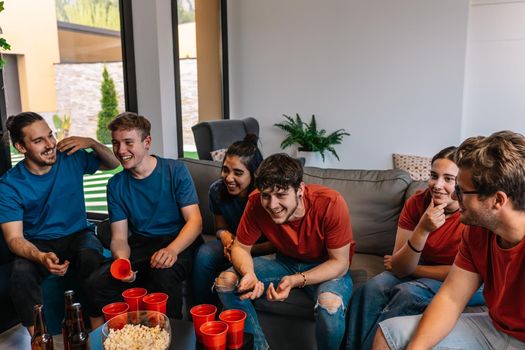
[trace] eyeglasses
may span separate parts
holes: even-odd
[[[478,194],[481,192],[477,190],[469,191],[464,191],[457,185],[455,185],[455,192],[458,199],[461,199],[463,195],[470,194]]]

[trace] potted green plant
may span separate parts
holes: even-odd
[[[309,124],[304,122],[297,112],[295,118],[295,119],[287,115],[283,114],[286,120],[285,122],[273,124],[288,134],[281,144],[281,148],[284,149],[293,145],[298,145],[298,151],[303,152],[316,152],[321,156],[323,163],[325,160],[325,152],[329,152],[335,156],[339,161],[339,157],[335,150],[334,145],[341,144],[344,136],[348,136],[351,135],[344,130],[346,129],[339,129],[329,134],[323,129],[318,129],[315,117],[313,114]]]

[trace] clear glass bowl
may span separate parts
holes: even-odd
[[[153,311],[132,311],[116,316],[105,323],[102,327],[102,341],[103,349],[124,349],[153,349],[151,343],[140,345],[144,338],[143,334],[134,337],[129,334],[121,334],[119,339],[112,338],[106,345],[106,341],[110,335],[110,330],[114,330],[116,335],[118,333],[123,333],[123,329],[125,325],[142,325],[149,328],[153,328],[159,326],[161,330],[166,331],[168,335],[167,344],[165,347],[159,347],[154,349],[163,350],[168,349],[171,342],[171,329],[169,319],[167,316],[159,312]],[[110,346],[110,341],[114,345]]]

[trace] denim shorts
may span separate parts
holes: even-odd
[[[502,332],[495,328],[492,321],[486,312],[484,313],[468,313],[462,314],[452,331],[440,342],[433,349],[443,350],[446,349],[479,350],[489,349],[510,350],[525,349],[525,343]],[[391,318],[380,323],[381,329],[390,348],[395,350],[406,348],[419,322],[421,315],[410,316]]]

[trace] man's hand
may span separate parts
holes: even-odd
[[[150,264],[151,268],[158,268],[162,269],[167,268],[171,268],[177,260],[177,255],[168,248],[161,248],[153,254],[150,260]]]
[[[51,273],[55,275],[62,276],[67,272],[69,265],[69,261],[65,260],[63,264],[59,264],[59,259],[54,252],[48,252],[47,253],[43,253],[41,260],[41,262],[50,272]]]
[[[392,256],[390,255],[385,255],[384,258],[384,267],[386,271],[392,271]]]
[[[264,284],[258,280],[254,273],[246,273],[241,279],[237,288],[237,294],[241,294],[240,297],[241,300],[251,299],[252,300],[259,298],[264,292]]]
[[[223,246],[223,252],[225,257],[231,262],[231,250],[233,246],[235,236],[232,233],[227,230],[223,230],[220,234],[220,239],[221,243]]]
[[[122,282],[131,283],[135,281],[136,279],[136,275],[137,271],[131,271],[130,275],[127,277],[121,279]]]
[[[283,301],[288,298],[289,294],[291,290],[295,286],[294,275],[289,275],[283,277],[275,289],[273,283],[270,283],[267,292],[267,300],[272,301]]]
[[[445,216],[444,209],[448,203],[443,203],[436,206],[435,207],[433,201],[431,201],[425,212],[422,216],[418,224],[424,231],[428,232],[432,232],[442,226],[445,222]]]
[[[86,137],[73,136],[66,138],[57,143],[57,149],[61,152],[67,151],[67,155],[70,155],[81,149],[89,148],[93,146],[94,140]]]

